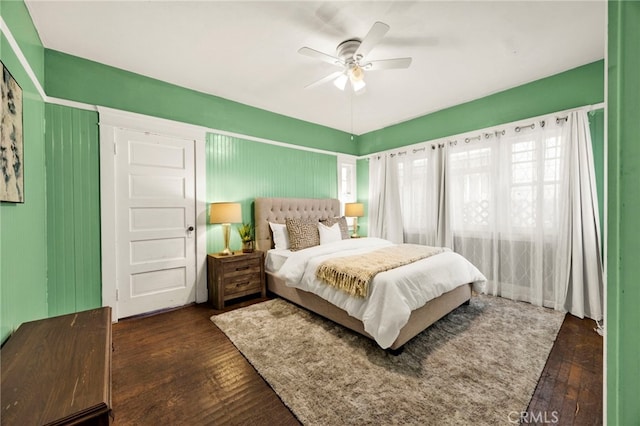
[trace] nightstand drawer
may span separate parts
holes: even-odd
[[[261,269],[261,259],[257,258],[249,259],[245,260],[241,258],[238,258],[224,263],[223,262],[222,271],[225,277],[232,277],[240,275],[244,275],[248,274],[259,273]]]
[[[225,275],[225,278],[223,283],[225,290],[229,289],[233,287],[240,283],[247,282],[252,283],[259,287],[261,283],[261,277],[259,269],[258,271],[250,272],[244,271],[243,273],[237,272],[239,273],[229,274]]]
[[[240,297],[241,293],[250,294],[261,291],[261,285],[260,272],[255,273],[240,275],[227,279],[224,284],[224,291],[225,299]]]

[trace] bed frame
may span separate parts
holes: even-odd
[[[269,222],[284,223],[286,218],[302,218],[323,219],[340,216],[340,203],[338,199],[273,198],[255,198],[255,229],[257,249],[265,252],[274,247]],[[412,312],[408,322],[401,330],[399,335],[389,349],[395,353],[400,353],[404,344],[435,322],[461,305],[469,302],[471,295],[471,284],[460,286],[428,302],[422,307]],[[287,286],[283,279],[267,272],[267,287],[269,291],[283,298],[370,338],[372,338],[364,329],[363,322],[351,316],[344,310],[309,292]]]

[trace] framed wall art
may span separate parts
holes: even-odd
[[[1,110],[0,135],[0,202],[24,203],[24,172],[23,127],[23,101],[22,90],[5,65],[0,61],[2,66],[1,99],[2,103]]]

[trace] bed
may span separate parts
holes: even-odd
[[[414,309],[407,312],[400,328],[391,333],[393,341],[387,336],[383,343],[377,333],[369,333],[366,329],[368,325],[371,331],[370,320],[361,320],[350,314],[347,307],[340,307],[306,289],[296,288],[294,280],[286,280],[291,277],[290,273],[280,273],[279,268],[285,266],[292,261],[287,258],[266,267],[267,287],[270,292],[372,339],[376,340],[381,347],[396,353],[400,353],[404,344],[442,317],[470,300],[473,286],[482,284],[485,280],[483,275],[462,257],[450,251],[449,256],[457,256],[469,264],[462,267],[470,270],[469,281],[454,283],[453,288],[429,300]],[[321,220],[340,216],[340,201],[335,199],[283,198],[256,198],[255,203],[255,229],[257,250],[268,252],[274,248],[273,234],[269,223],[284,223],[286,218],[295,218]],[[362,239],[362,241],[345,241],[341,244],[355,248],[370,244],[385,245],[384,240],[370,239]],[[401,273],[403,268],[414,268],[418,266],[407,265],[393,271],[394,274]],[[301,252],[312,251],[328,251],[321,248],[303,249]],[[422,262],[435,262],[425,258]],[[432,258],[438,260],[441,255],[437,255]],[[296,252],[295,256],[304,257]]]

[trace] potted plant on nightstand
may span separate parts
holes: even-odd
[[[242,241],[242,253],[252,253],[254,250],[253,231],[253,227],[250,223],[246,223],[238,226],[238,232]]]

